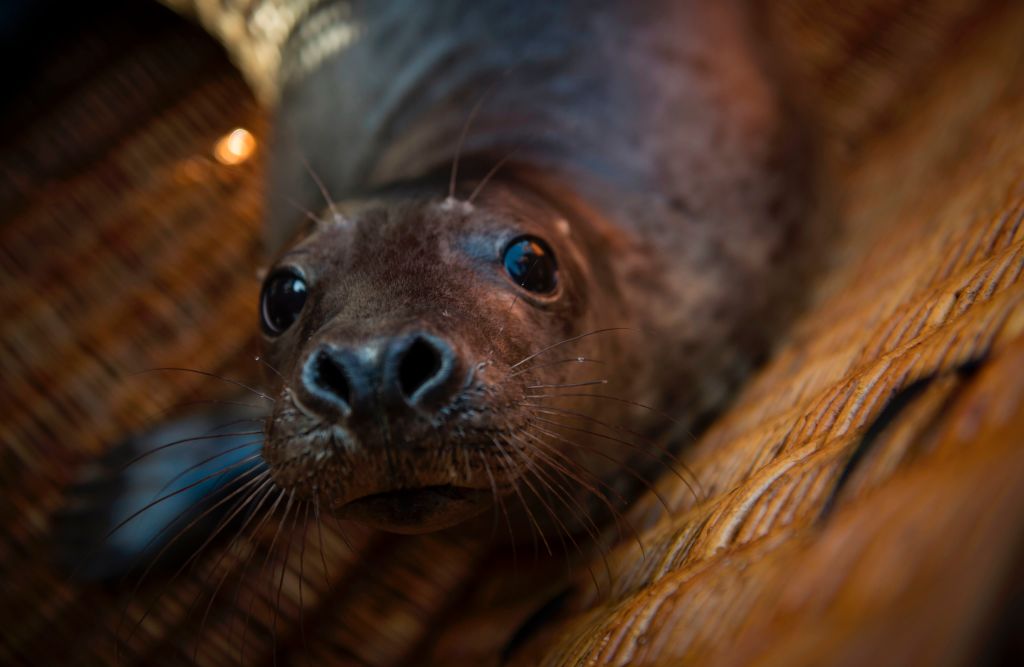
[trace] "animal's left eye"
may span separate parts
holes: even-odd
[[[554,254],[544,241],[534,236],[522,236],[511,241],[504,251],[503,264],[506,271],[513,281],[521,287],[535,293],[545,295],[553,293],[558,285],[558,270]]]

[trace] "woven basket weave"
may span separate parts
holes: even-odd
[[[1012,650],[1013,627],[1005,626],[1011,590],[1024,565],[1024,290],[1024,5],[1012,2],[772,2],[768,17],[798,62],[800,88],[822,121],[844,235],[813,305],[731,407],[685,455],[706,495],[697,499],[673,476],[630,511],[644,547],[625,539],[607,558],[613,583],[595,589],[587,572],[574,579],[559,608],[522,641],[512,660],[522,664],[975,664],[987,651]],[[224,389],[188,374],[136,374],[145,369],[182,365],[244,379],[258,376],[253,348],[263,156],[232,167],[209,157],[216,138],[239,125],[264,138],[267,121],[222,53],[197,29],[155,7],[141,6],[101,18],[57,55],[6,118],[0,151],[0,269],[2,273],[0,473],[0,664],[93,665],[119,664],[251,664],[300,664],[493,663],[500,647],[536,606],[493,605],[510,588],[529,586],[537,571],[498,576],[481,543],[449,536],[395,537],[352,531],[348,548],[331,522],[273,545],[274,530],[210,555],[169,585],[151,581],[139,589],[75,585],[48,563],[49,519],[78,467],[178,402],[220,396]],[[210,602],[211,585],[224,576],[223,592]]]

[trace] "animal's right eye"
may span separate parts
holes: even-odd
[[[278,336],[288,329],[299,317],[307,297],[307,285],[305,279],[297,270],[290,268],[280,268],[271,273],[264,282],[261,294],[261,327],[268,336]]]

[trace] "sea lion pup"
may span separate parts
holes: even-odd
[[[316,4],[285,44],[270,170],[268,240],[274,257],[261,294],[260,315],[274,406],[266,421],[262,457],[277,487],[344,517],[398,532],[422,532],[451,527],[498,505],[574,531],[665,468],[664,447],[647,439],[671,427],[678,437],[661,443],[677,447],[696,420],[719,406],[746,371],[762,356],[798,297],[816,235],[808,212],[810,168],[802,129],[785,101],[744,2],[572,2],[375,0]]]

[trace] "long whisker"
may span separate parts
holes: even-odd
[[[271,371],[287,385],[287,381],[280,371],[268,362],[267,362],[262,356],[258,355],[254,357],[254,361],[255,361],[261,364]]]
[[[572,568],[571,559],[566,539],[570,541],[577,552],[582,556],[584,552],[575,539],[572,533],[544,497],[530,481],[531,474],[550,491],[551,487],[542,480],[536,473],[533,465],[527,462],[527,473],[520,478],[532,493],[560,530],[556,532],[564,552],[567,572],[571,572]],[[596,577],[594,582],[597,587]]]
[[[178,402],[159,413],[161,416],[166,417],[177,411],[181,410],[185,408],[200,405],[219,405],[235,407],[242,407],[254,410],[262,410],[263,406],[246,403],[239,401],[212,399],[198,399]],[[250,421],[255,421],[260,418],[255,418]]]
[[[245,664],[244,659],[244,652],[248,633],[248,629],[257,595],[256,592],[253,592],[247,612],[240,644],[240,664]],[[281,530],[280,522],[276,531],[270,545],[267,549],[263,565],[260,567],[258,577],[262,578],[264,572],[273,554],[275,545]],[[268,511],[267,518],[273,516],[286,494],[285,489],[280,489],[276,499],[271,507]]]
[[[307,219],[319,226],[323,225],[325,221],[320,218],[314,213],[297,202],[297,201],[290,197],[286,197],[285,200],[295,209],[299,212],[304,214]]]
[[[645,443],[659,451],[657,453],[649,451],[642,445],[599,432],[572,426],[541,417],[534,417],[538,421],[556,427],[594,436],[599,438],[628,446],[643,455],[658,462],[664,462],[669,470],[686,485],[695,500],[700,500],[703,496],[703,489],[700,489],[700,495],[694,487],[694,483],[699,484],[695,474],[668,450],[653,442],[649,441]],[[533,412],[545,412],[548,408],[536,408],[528,405]],[[688,473],[686,477],[671,464],[675,464]],[[668,458],[667,462],[662,461],[661,455]]]
[[[522,493],[518,484],[513,483],[512,487],[514,492],[519,499],[527,515],[529,520],[536,530],[535,536],[539,536],[549,556],[553,553],[545,535]],[[517,470],[523,469],[520,463],[518,466],[498,440],[492,438],[492,442],[495,446],[498,452],[506,461],[510,469]],[[536,539],[534,542],[535,559],[537,558],[536,547]]]
[[[461,130],[453,160],[449,179],[448,198],[449,201],[454,201],[459,164],[467,133],[489,93],[489,88],[476,102],[472,108]]]
[[[650,481],[632,467],[600,450],[596,448],[588,447],[579,443],[569,440],[556,433],[535,424],[532,426],[539,431],[571,446],[584,449],[596,455],[606,459],[622,467],[625,472],[636,479],[650,491],[659,501],[667,511],[672,512],[671,507]]]
[[[551,350],[566,344],[574,342],[596,335],[619,331],[635,331],[635,329],[628,327],[611,327],[594,330],[574,336],[544,347],[512,365],[509,368],[510,371]]]
[[[645,404],[630,400],[604,394],[582,393],[555,393],[553,394],[530,394],[525,397],[530,399],[553,398],[594,398],[612,401],[648,410],[652,413],[665,419],[675,425],[685,429],[686,434],[695,439],[695,437],[680,421],[664,412]]]
[[[158,496],[168,489],[176,482],[189,473],[219,458],[248,447],[253,447],[262,444],[263,439],[261,439],[241,444],[211,456],[183,470],[174,476],[157,491],[154,495]]]
[[[304,655],[308,658],[308,645],[306,636],[304,618],[305,606],[303,592],[303,587],[305,582],[304,567],[304,560],[308,539],[308,533],[311,503],[306,502],[304,508],[303,527],[300,552],[299,557],[299,583],[298,592],[299,614],[299,623],[300,637],[302,644]]]
[[[225,489],[218,485],[206,493],[192,505],[178,512],[175,516],[165,523],[163,527],[149,539],[140,551],[144,553],[155,544],[157,540],[193,510],[196,505],[206,502]],[[169,543],[152,559],[150,563],[155,563],[166,549],[170,547],[176,540],[196,523],[217,508],[217,504],[207,510],[187,525],[179,530],[174,539]],[[264,469],[254,467],[253,469],[242,473],[234,480],[230,480],[228,484],[240,484],[248,477],[252,476],[261,477],[268,472]],[[245,482],[244,487],[248,486],[250,482]],[[238,495],[237,492],[230,495]]]
[[[252,491],[246,500],[237,507],[227,519],[228,525],[241,512],[256,499],[261,497],[266,498],[269,494],[268,486],[272,488],[273,481],[267,470],[262,483]],[[203,614],[197,639],[193,654],[193,663],[196,663],[199,646],[199,641],[216,597],[233,570],[228,569],[221,578],[211,594]],[[258,514],[259,504],[254,511],[250,512],[238,530],[232,542],[232,546],[237,538],[243,534],[248,526]],[[211,570],[215,572],[231,549],[225,548]]]
[[[571,570],[571,563],[564,535],[573,541],[574,546],[582,555],[582,551],[572,538],[570,531],[560,519],[547,502],[530,481],[530,476],[533,472],[534,464],[528,459],[524,457],[523,463],[526,473],[520,477],[522,481],[533,494],[556,523],[562,532],[558,533],[559,541],[561,542],[566,559],[566,563],[567,569]]]
[[[598,479],[566,456],[535,435],[525,430],[511,436],[523,445],[528,444],[516,435],[527,437],[534,443],[541,446],[541,450],[534,450],[534,454],[541,457],[558,473],[566,477],[570,477],[585,488],[589,492],[595,495],[602,493],[581,476],[585,474],[592,479]]]
[[[319,499],[315,494],[313,503],[314,511],[314,518],[317,530],[319,543],[319,551],[323,573],[325,588],[327,591],[330,587],[329,571],[328,568],[324,548],[323,529],[320,514]]]
[[[491,168],[470,194],[466,201],[471,204],[484,188],[497,173],[514,155],[520,149],[517,147],[512,149]]]
[[[332,215],[335,223],[344,222],[344,218],[338,210],[327,188],[322,180],[312,167],[305,155],[300,155],[299,157],[312,180],[318,189]]]
[[[340,538],[349,550],[350,552],[355,553],[353,546],[348,539],[340,520],[333,509],[334,502],[331,498],[331,502],[327,504],[328,516],[330,516],[334,523],[338,534]]]
[[[600,365],[605,365],[605,361],[589,358],[582,356],[569,358],[548,362],[535,364],[508,374],[508,379],[537,369],[569,363],[590,363]]]
[[[617,528],[621,538],[623,522],[627,527],[637,542],[643,556],[646,557],[646,550],[638,532],[631,522],[623,515],[604,491],[600,490],[598,486],[602,487],[615,496],[617,501],[624,506],[628,505],[628,501],[623,497],[619,491],[596,475],[584,469],[557,448],[536,435],[524,430],[521,435],[528,437],[541,448],[541,455],[545,455],[550,460],[560,460],[564,462],[563,468],[567,470],[569,465],[573,466],[574,473],[567,473],[605,506],[616,522]],[[588,481],[593,480],[597,486]]]
[[[276,402],[273,398],[254,388],[241,382],[220,376],[216,374],[201,370],[177,367],[158,367],[132,373],[130,376],[146,374],[156,372],[164,372],[169,371],[191,373],[219,380],[226,383],[248,390],[260,398],[267,400],[272,403]]]
[[[490,538],[492,542],[496,539],[498,530],[499,519],[498,500],[499,496],[496,481],[491,471],[485,455],[481,452],[479,456],[480,463],[484,469],[489,481],[489,487],[492,498],[492,510],[491,514],[492,522]]]
[[[128,523],[146,511],[159,504],[166,501],[171,498],[215,477],[223,475],[232,470],[250,463],[258,458],[259,453],[250,457],[248,457],[208,475],[190,484],[153,501],[136,511],[115,526],[104,536],[104,540],[108,539],[116,532]]]
[[[596,380],[585,381],[574,383],[550,384],[544,384],[530,385],[526,386],[526,389],[566,388],[575,388],[602,385],[606,385],[610,382],[606,379],[600,379]]]
[[[494,523],[492,527],[492,539],[496,538],[497,532],[498,512],[503,513],[508,533],[513,555],[513,567],[517,565],[515,545],[515,538],[510,519],[504,500],[503,495],[499,492],[497,484],[489,463],[486,456],[481,455],[480,459],[489,481],[495,505],[494,519]]]
[[[169,548],[199,522],[222,505],[229,501],[259,479],[259,474],[219,501],[192,520],[183,528],[156,554],[142,574],[134,588],[130,599],[134,599],[139,589],[148,576],[152,569]],[[192,562],[215,537],[217,532],[206,539],[201,547],[194,552],[177,570],[171,578],[169,583],[174,581],[187,565]],[[145,609],[142,615],[135,624],[131,632],[125,641],[130,641],[145,620],[155,607],[158,597]],[[127,611],[127,606],[115,633],[118,637]],[[163,527],[164,532],[173,522]],[[269,475],[265,470],[261,472]]]
[[[655,441],[641,433],[624,427],[607,422],[582,412],[571,410],[553,405],[521,402],[519,405],[537,412],[555,415],[562,415],[569,416],[598,425],[609,430],[630,435],[640,439],[646,444],[656,447],[661,447]],[[671,457],[682,465],[677,456],[670,450],[662,447],[664,454]]]
[[[282,563],[274,607],[273,619],[271,628],[272,648],[272,655],[273,663],[276,667],[277,661],[277,623],[280,607],[280,601],[287,567],[291,554],[291,546],[294,535],[294,524],[289,532],[288,542],[285,548],[285,555]],[[295,496],[294,488],[290,493],[289,497],[279,529],[286,523],[294,502]]]
[[[532,470],[539,478],[543,477],[551,491],[569,507],[569,503],[575,508],[573,513],[581,523],[593,542],[601,553],[607,575],[610,583],[612,577],[611,571],[605,550],[601,547],[600,532],[597,526],[578,498],[566,489],[564,483],[558,481],[555,476],[545,471],[543,466],[538,465]],[[536,450],[536,454],[549,465],[564,477],[580,482],[579,476],[542,450]],[[596,589],[601,591],[595,574],[592,569],[588,567]],[[583,551],[567,529],[567,533],[582,557]]]
[[[119,469],[123,471],[142,460],[154,454],[174,446],[190,443],[234,437],[243,437],[263,434],[261,429],[253,431],[249,431],[225,433],[209,433],[205,435],[180,439],[156,447],[146,451],[134,457],[126,463]]]
[[[233,597],[231,607],[235,609],[239,608],[238,601],[241,590],[246,581],[244,574],[258,550],[258,543],[255,538],[266,524],[272,517],[284,493],[273,484],[269,484],[262,492],[260,499],[252,511],[252,516],[259,516],[264,505],[274,496],[274,490],[278,490],[276,503],[272,503],[272,507],[266,512],[250,532],[250,540],[252,547],[240,568],[240,573]],[[244,647],[240,645],[240,664],[244,653]],[[247,629],[248,617],[246,616],[245,626]]]

